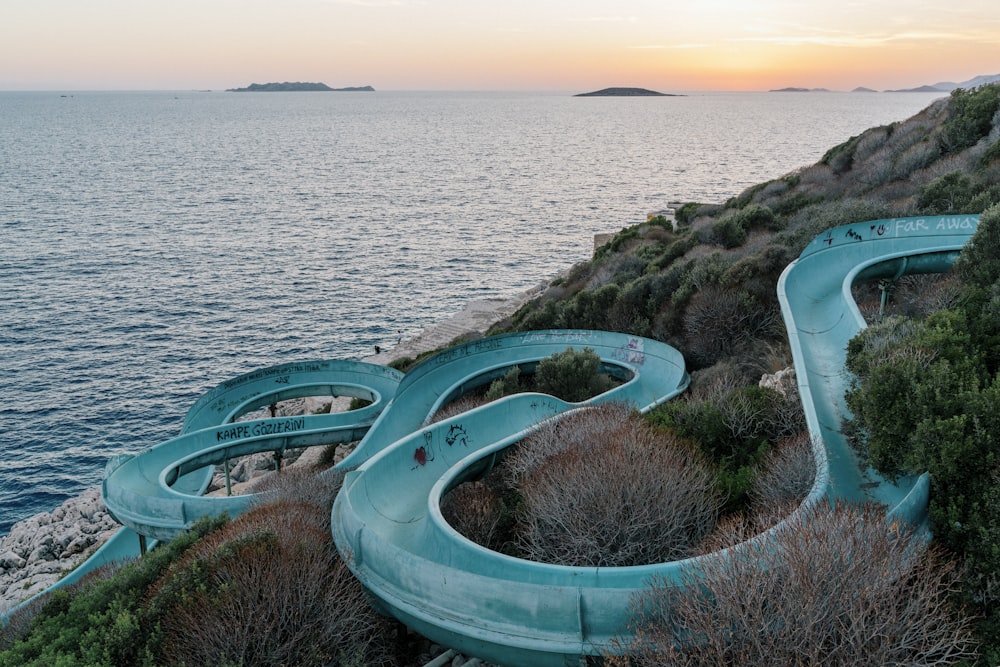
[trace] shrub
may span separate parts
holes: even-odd
[[[173,560],[183,554],[206,535],[219,528],[228,519],[220,517],[198,522],[189,532],[150,552],[142,558],[125,564],[110,577],[104,578],[107,572],[99,573],[97,579],[89,578],[74,586],[54,591],[34,605],[39,611],[30,621],[30,632],[16,641],[9,649],[0,653],[0,664],[4,667],[48,667],[54,665],[91,665],[104,667],[149,664],[161,653],[161,639],[157,617],[142,604],[145,594]]]
[[[775,533],[776,549],[761,541],[748,543],[728,559],[713,558],[690,568],[681,586],[659,579],[635,602],[638,629],[634,639],[621,644],[636,665],[830,665],[834,666],[951,665],[975,655],[970,619],[949,601],[957,576],[955,567],[934,550],[924,550],[922,538],[899,525],[889,525],[881,511],[872,507],[819,506]]]
[[[923,214],[935,215],[959,213],[965,211],[975,193],[972,180],[967,174],[957,171],[953,171],[936,179],[921,189],[917,201],[918,211]]]
[[[816,462],[810,438],[807,432],[800,433],[783,439],[768,453],[755,476],[749,492],[752,507],[759,512],[769,508],[799,504],[806,498],[815,480]]]
[[[712,241],[726,248],[733,248],[741,246],[745,243],[747,236],[747,229],[744,227],[736,214],[730,214],[713,221],[711,228],[711,237]]]
[[[675,210],[675,217],[679,224],[691,224],[697,214],[698,210],[701,205],[693,202],[688,202]]]
[[[503,461],[502,471],[507,485],[514,488],[525,484],[525,478],[549,458],[574,447],[587,446],[607,440],[611,434],[624,426],[633,416],[634,410],[624,403],[606,403],[594,407],[578,410],[563,418],[546,421],[515,448]]]
[[[495,488],[481,480],[461,484],[446,494],[441,503],[442,516],[455,530],[467,538],[490,549],[500,552],[505,550],[506,533],[507,523],[510,518],[505,510],[503,500]]]
[[[779,231],[783,226],[780,220],[768,206],[760,204],[751,204],[740,210],[737,215],[739,222],[746,230],[759,229],[765,229],[771,231]]]
[[[858,145],[861,140],[863,135],[852,137],[848,140],[828,150],[821,159],[821,163],[829,166],[835,174],[842,174],[848,171],[852,168],[856,150]]]
[[[508,371],[504,376],[493,381],[490,385],[485,395],[485,402],[494,401],[505,396],[514,394],[527,390],[522,386],[521,379],[521,371],[519,367],[515,366]]]
[[[243,666],[352,664],[375,665],[392,663],[392,632],[367,604],[362,587],[333,549],[329,531],[323,525],[329,512],[309,503],[282,500],[253,508],[191,549],[155,586],[148,603],[160,612],[164,646],[170,647],[172,664],[184,665],[230,664]]]
[[[650,421],[673,429],[681,436],[690,439],[716,464],[719,484],[726,497],[725,512],[737,511],[745,505],[757,468],[773,444],[787,437],[797,434],[805,428],[801,406],[796,398],[789,398],[772,389],[752,386],[723,389],[718,393],[680,399],[667,403],[649,414]]]
[[[638,420],[630,420],[611,430],[599,426],[594,434],[581,433],[584,438],[559,449],[524,474],[519,488],[523,501],[520,518],[522,548],[526,557],[542,562],[583,566],[628,566],[666,561],[687,555],[715,523],[718,505],[712,472],[695,451],[676,439],[656,432]]]
[[[475,394],[466,394],[460,398],[451,402],[444,406],[431,417],[433,422],[443,421],[457,415],[474,409],[489,402],[486,397]]]
[[[321,519],[320,528],[329,529],[330,512],[334,500],[343,480],[344,472],[337,470],[326,471],[319,474],[310,469],[299,467],[289,467],[276,474],[266,475],[253,483],[252,492],[257,494],[256,505],[266,505],[271,503],[291,501],[305,504],[305,507],[315,508],[315,515]]]
[[[684,351],[694,365],[709,366],[725,357],[730,356],[757,338],[770,336],[780,321],[777,303],[762,303],[747,291],[710,286],[694,295],[684,311],[683,317]]]
[[[578,352],[571,347],[540,361],[535,372],[535,384],[537,391],[550,394],[569,402],[579,402],[607,391],[611,386],[610,378],[600,373],[600,356],[592,349],[586,348]]]
[[[994,84],[972,89],[957,89],[951,92],[951,104],[949,116],[945,122],[942,142],[946,151],[955,152],[972,146],[989,134],[994,116],[1000,108],[1000,86]]]
[[[989,288],[1000,282],[1000,204],[991,207],[981,214],[978,228],[962,252],[955,265],[955,269],[965,284],[980,288]]]

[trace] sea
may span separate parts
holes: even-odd
[[[594,234],[619,230],[674,201],[722,202],[746,188],[818,161],[826,150],[869,128],[908,118],[944,94],[908,93],[693,93],[672,97],[575,97],[567,92],[234,93],[218,91],[96,92],[0,92],[0,537],[17,521],[54,507],[100,481],[109,456],[140,451],[178,434],[184,413],[197,397],[221,381],[254,369],[284,362],[368,356],[455,313],[470,300],[513,296],[592,256]]]

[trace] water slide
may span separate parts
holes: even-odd
[[[798,387],[817,461],[817,478],[812,495],[857,502],[872,501],[885,505],[891,516],[918,526],[925,524],[930,481],[926,474],[891,483],[861,464],[841,431],[842,421],[850,415],[843,398],[850,382],[845,369],[847,342],[867,325],[850,291],[853,283],[880,280],[893,281],[906,274],[947,272],[978,225],[978,215],[964,215],[878,220],[834,228],[818,236],[783,272],[778,283],[778,294],[794,360]]]
[[[572,407],[539,394],[514,396],[430,426],[426,422],[438,397],[446,399],[449,393],[424,395],[424,386],[436,386],[434,362],[404,380],[389,412],[384,413],[363,442],[356,460],[364,460],[347,478],[333,508],[334,539],[350,567],[385,611],[434,641],[497,664],[526,667],[580,665],[580,656],[608,651],[614,638],[627,632],[633,596],[644,589],[653,575],[679,582],[685,567],[696,566],[699,559],[621,568],[569,567],[529,562],[490,551],[458,535],[442,518],[439,501],[449,489],[489,468],[500,451],[523,437],[539,421]],[[866,325],[850,293],[855,280],[897,279],[905,274],[947,271],[978,224],[977,216],[948,216],[917,219],[880,220],[832,229],[820,236],[782,273],[778,289],[818,469],[813,488],[797,513],[826,498],[881,502],[893,518],[924,526],[930,480],[924,475],[892,484],[860,465],[839,429],[846,412],[843,396],[849,382],[844,370],[846,343]],[[493,354],[474,354],[468,348],[449,353],[469,360],[469,370],[488,368]],[[651,373],[671,373],[669,366],[648,364],[638,370],[637,380]],[[700,559],[727,559],[740,545]],[[649,408],[625,389],[620,396],[600,400],[625,399]],[[684,383],[681,362],[674,372],[679,390]],[[507,339],[520,345],[532,339],[532,333]],[[409,407],[410,392],[417,392],[418,407]],[[752,540],[770,540],[773,530]],[[449,356],[436,362],[448,367]],[[451,391],[460,394],[460,380]]]
[[[388,367],[352,361],[332,360],[300,363],[288,363],[253,371],[225,381],[201,396],[187,413],[179,436],[139,453],[113,457],[106,465],[101,493],[108,509],[123,526],[89,558],[47,590],[0,615],[0,624],[15,611],[48,592],[76,583],[88,573],[104,565],[138,557],[144,548],[153,548],[160,539],[172,539],[203,515],[216,516],[226,511],[235,516],[251,502],[254,496],[202,497],[214,476],[215,466],[235,457],[258,452],[283,453],[287,448],[351,442],[362,437],[395,392],[403,374]],[[372,402],[365,408],[343,413],[235,422],[240,415],[282,400],[323,395],[358,397]]]
[[[201,515],[242,511],[249,497],[202,498],[214,464],[246,453],[361,439],[356,451],[339,466],[349,471],[333,508],[334,540],[354,573],[370,591],[377,606],[433,640],[488,661],[508,665],[579,665],[581,655],[597,654],[628,626],[631,599],[655,575],[676,580],[692,560],[623,568],[568,567],[530,562],[489,551],[458,535],[441,517],[440,499],[452,487],[489,469],[503,450],[545,421],[581,407],[541,394],[518,394],[437,423],[430,422],[438,408],[470,389],[488,383],[516,364],[527,370],[543,358],[568,347],[596,349],[606,369],[625,382],[588,403],[626,401],[645,411],[685,390],[688,379],[680,353],[662,343],[619,333],[562,330],[509,334],[452,347],[424,361],[404,377],[389,368],[360,363],[331,361],[277,366],[241,376],[212,389],[189,410],[182,435],[133,457],[119,457],[109,462],[102,491],[110,512],[126,525],[120,544],[137,543],[136,532],[153,539],[170,539]],[[892,485],[858,464],[839,431],[844,411],[844,347],[865,324],[850,294],[851,282],[946,270],[978,224],[977,216],[947,216],[866,222],[830,230],[812,242],[781,276],[778,289],[817,462],[817,480],[803,508],[823,498],[878,499],[895,515],[917,524],[925,519],[928,485],[926,475]],[[233,423],[235,416],[284,398],[324,394],[361,396],[375,401],[367,409],[345,413]],[[105,560],[119,558],[129,547],[110,548]],[[702,558],[727,558],[726,551]],[[77,571],[91,570],[91,560]]]

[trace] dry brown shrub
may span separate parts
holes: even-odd
[[[957,580],[956,568],[933,549],[927,551],[923,538],[896,524],[888,525],[883,510],[870,506],[820,506],[802,513],[776,532],[776,545],[761,540],[746,544],[729,559],[710,558],[689,570],[683,585],[658,579],[636,603],[638,626],[634,639],[622,643],[637,665],[829,665],[833,666],[950,665],[976,654],[968,616],[950,602]]]
[[[579,566],[625,566],[669,561],[687,555],[715,523],[719,506],[713,473],[698,453],[686,444],[654,430],[637,419],[629,419],[615,428],[591,421],[592,433],[581,427],[571,447],[551,446],[553,453],[524,471],[519,488],[523,502],[521,516],[521,546],[526,557],[536,561]]]
[[[921,319],[938,310],[954,308],[958,303],[962,287],[959,279],[953,274],[925,274],[903,276],[897,281],[890,303],[893,310],[910,317]]]
[[[170,647],[170,661],[179,665],[233,664],[248,667],[259,665],[392,665],[392,631],[368,606],[363,589],[333,548],[325,512],[312,503],[281,500],[256,507],[193,546],[154,587],[149,601],[164,608],[162,627],[164,645]]]
[[[308,468],[300,467],[290,467],[278,472],[261,477],[254,484],[251,491],[257,495],[256,505],[263,505],[284,501],[292,501],[309,504],[318,508],[325,521],[324,526],[329,528],[330,510],[343,481],[343,472],[336,470],[328,470],[320,473]]]
[[[469,411],[490,402],[481,395],[475,394],[468,394],[444,406],[437,412],[433,416],[432,423],[439,422]]]
[[[802,432],[797,435],[784,438],[770,451],[756,473],[750,492],[752,506],[759,512],[772,507],[801,503],[809,493],[815,480],[816,462],[809,432]]]
[[[497,551],[502,550],[501,537],[501,530],[503,518],[503,505],[500,495],[494,487],[481,480],[460,484],[443,497],[441,504],[443,518],[459,533],[478,544]]]
[[[503,460],[503,472],[508,486],[516,488],[522,484],[526,476],[552,456],[573,447],[590,447],[601,443],[614,431],[627,421],[634,413],[634,409],[625,404],[612,402],[577,411],[560,419],[546,421]]]
[[[767,506],[757,507],[747,513],[739,513],[727,515],[720,519],[713,531],[702,540],[697,549],[697,555],[709,554],[732,547],[760,535],[786,519],[799,507],[799,503],[783,503]]]
[[[709,286],[694,294],[683,314],[684,352],[703,365],[710,365],[727,356],[731,356],[737,351],[758,339],[772,336],[780,322],[780,313],[776,305],[762,303],[747,292]]]

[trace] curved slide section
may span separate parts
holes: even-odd
[[[324,361],[276,366],[239,376],[206,393],[190,410],[183,426],[188,432],[134,456],[115,457],[107,464],[101,492],[109,512],[121,523],[142,536],[171,540],[201,517],[239,513],[253,500],[253,496],[202,497],[210,481],[215,467],[229,459],[261,452],[283,453],[286,449],[356,441],[363,436],[395,391],[403,374],[384,366],[348,361]],[[315,395],[356,396],[373,401],[363,409],[338,413],[232,422],[236,416],[283,399]]]
[[[547,420],[580,406],[619,400],[646,411],[683,391],[689,382],[682,357],[675,349],[659,342],[622,334],[586,331],[540,331],[489,338],[446,350],[409,372],[390,405],[356,450],[366,460],[348,474],[333,507],[334,540],[354,573],[374,595],[382,609],[435,641],[495,663],[520,666],[578,664],[580,656],[605,645],[627,625],[631,595],[645,587],[650,576],[678,566],[673,564],[623,568],[571,567],[530,562],[489,551],[458,534],[442,519],[439,500],[451,487],[491,466],[496,455]],[[571,404],[543,394],[516,394],[438,423],[426,423],[436,407],[474,385],[487,383],[514,365],[529,365],[568,347],[595,349],[608,369],[629,381],[583,404]]]
[[[84,562],[47,590],[7,611],[0,621],[45,593],[72,584],[103,565],[138,557],[141,552],[140,534],[151,548],[160,539],[172,539],[201,516],[241,512],[253,496],[201,497],[214,475],[214,466],[230,457],[264,451],[282,452],[287,448],[353,441],[361,438],[394,394],[403,374],[384,366],[351,361],[329,360],[277,365],[237,376],[208,391],[190,408],[184,420],[181,435],[138,454],[113,457],[106,467],[101,493],[109,512],[124,526]],[[234,422],[240,415],[275,402],[299,397],[324,395],[359,397],[373,402],[368,407],[343,413]]]
[[[486,379],[473,371],[499,376],[504,368],[464,360],[491,357],[467,346],[430,360],[403,381],[390,409],[379,418],[351,463],[360,467],[349,474],[333,508],[334,539],[351,568],[385,610],[425,636],[472,655],[503,665],[578,665],[582,655],[598,654],[629,627],[633,595],[645,589],[652,575],[679,582],[685,570],[703,560],[728,558],[746,544],[699,558],[638,567],[612,568],[565,567],[531,562],[494,553],[460,536],[442,519],[440,498],[457,484],[491,466],[497,453],[528,434],[538,423],[575,407],[543,395],[516,395],[430,426],[426,421],[435,407],[468,383]],[[847,342],[866,325],[850,293],[854,281],[947,270],[978,225],[977,216],[941,216],[868,222],[832,229],[812,242],[781,276],[778,291],[795,361],[799,387],[816,456],[817,474],[813,489],[797,512],[802,512],[824,498],[881,502],[892,516],[919,526],[925,521],[929,482],[926,475],[892,484],[861,466],[839,431],[846,412],[843,399],[848,380],[843,370]],[[682,362],[639,363],[633,382],[616,397],[602,396],[596,400],[634,400],[637,405],[654,393],[658,402],[677,394],[687,383]],[[659,378],[655,392],[635,391],[650,375]],[[562,332],[541,332],[516,342],[543,341],[546,336],[573,335]],[[566,346],[562,344],[537,350],[540,357]],[[752,539],[766,542],[778,527]],[[594,347],[593,341],[581,339],[579,345]],[[482,344],[504,346],[504,341],[487,341]]]
[[[786,267],[778,282],[778,294],[795,363],[798,386],[818,462],[817,479],[812,495],[857,502],[872,501],[885,505],[891,515],[917,525],[925,523],[929,484],[927,475],[899,480],[895,485],[861,464],[840,429],[844,420],[850,416],[843,397],[850,384],[844,368],[848,341],[867,325],[851,294],[851,285],[858,280],[887,279],[891,281],[907,274],[946,272],[978,226],[978,216],[964,215],[879,220],[834,228],[812,241],[796,260]]]

